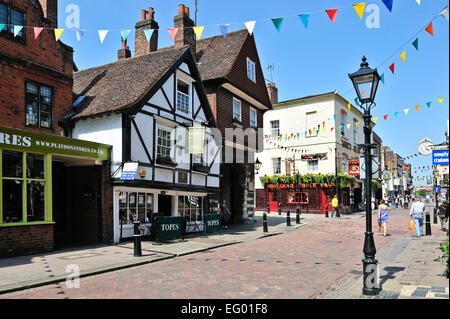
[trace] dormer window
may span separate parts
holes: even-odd
[[[255,63],[248,58],[247,59],[247,74],[248,78],[254,82],[256,82],[255,67]]]
[[[22,12],[17,10],[6,4],[0,3],[0,24],[6,25],[1,32],[6,32],[14,35],[14,26],[24,26],[25,20],[25,16]],[[23,28],[16,36],[22,38],[25,36],[25,32]]]
[[[190,84],[187,83],[179,79],[177,81],[177,110],[187,114],[189,113],[190,105]]]

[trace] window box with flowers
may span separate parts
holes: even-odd
[[[206,174],[210,172],[210,167],[202,163],[194,163],[193,166],[193,170],[198,172],[205,173],[207,173]]]

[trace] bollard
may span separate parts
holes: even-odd
[[[281,215],[281,202],[279,202],[278,205],[278,215]]]
[[[329,216],[328,203],[325,207],[325,217],[328,218],[329,218]]]
[[[287,214],[287,225],[288,227],[291,226],[290,216],[290,212],[288,209]]]
[[[298,207],[296,211],[296,224],[300,224],[300,208]]]
[[[263,232],[268,232],[267,217],[267,215],[265,211],[263,214]]]
[[[424,235],[429,236],[433,235],[432,234],[431,231],[431,227],[430,216],[428,212],[426,212],[425,218],[426,234]]]
[[[340,207],[337,207],[336,212],[336,217],[339,218],[340,218]]]
[[[438,210],[435,206],[434,210],[433,219],[433,224],[437,224],[438,223],[437,218],[437,210]]]
[[[138,221],[134,221],[134,257],[140,257],[142,256],[141,243],[141,236],[139,228],[140,222]]]

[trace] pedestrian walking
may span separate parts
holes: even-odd
[[[416,238],[422,237],[423,235],[423,217],[425,209],[425,206],[420,197],[418,197],[416,201],[413,204],[410,211],[410,215],[414,222],[416,233]]]
[[[337,196],[335,195],[333,199],[332,200],[332,209],[331,218],[335,217],[334,216],[335,211],[337,215],[337,213],[339,208],[339,204]]]
[[[231,213],[227,205],[225,200],[222,201],[221,209],[221,213],[223,220],[223,228],[227,229],[228,228],[231,216]]]
[[[440,220],[441,226],[441,230],[443,231],[447,230],[448,232],[448,224],[449,212],[448,201],[444,200],[441,204],[438,209],[438,215]]]
[[[383,234],[385,238],[387,235],[387,231],[388,213],[389,209],[387,205],[386,206],[384,201],[383,199],[380,203],[378,217],[378,234],[382,235],[381,234],[381,226],[383,226]]]
[[[398,208],[399,198],[400,197],[396,196],[394,201],[395,205],[396,210]]]

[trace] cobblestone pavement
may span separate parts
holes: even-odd
[[[194,254],[161,261],[154,263],[80,279],[80,288],[66,288],[66,282],[0,296],[0,298],[144,298],[208,299],[212,298],[229,299],[243,298],[248,299],[271,298],[279,299],[316,298],[333,285],[354,273],[360,279],[362,275],[363,242],[365,229],[365,219],[363,215],[349,217],[345,216],[340,219],[313,218],[308,220],[308,225],[282,234]],[[400,210],[391,212],[388,232],[390,236],[384,237],[376,234],[376,218],[374,214],[373,221],[376,247],[381,256],[388,245],[396,241],[413,236],[414,232],[408,229],[408,212]],[[438,225],[433,225],[433,233],[440,233]]]

